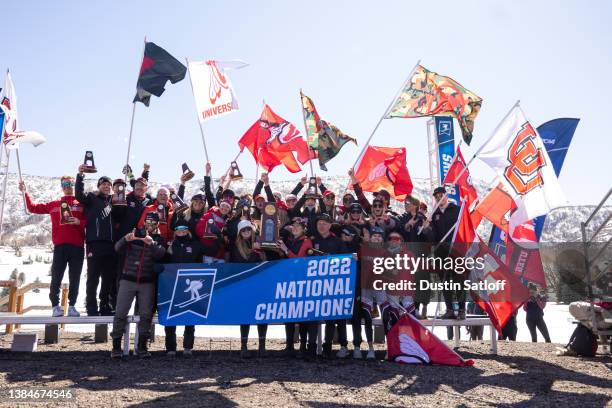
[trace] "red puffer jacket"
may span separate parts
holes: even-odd
[[[84,245],[86,221],[83,206],[78,202],[74,196],[64,196],[57,200],[46,203],[36,204],[33,203],[27,191],[25,195],[26,204],[28,211],[34,214],[49,214],[51,219],[52,227],[52,241],[54,245],[68,244],[80,247]],[[60,224],[61,217],[60,208],[62,202],[66,202],[70,207],[73,216],[81,222],[77,225],[65,225]]]

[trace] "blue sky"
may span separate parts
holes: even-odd
[[[303,129],[299,97],[300,88],[313,99],[321,115],[363,143],[418,58],[426,68],[454,78],[485,100],[476,122],[472,146],[463,150],[466,157],[475,151],[518,98],[529,119],[536,125],[557,117],[581,118],[559,182],[572,205],[598,202],[610,186],[609,156],[612,150],[610,127],[612,84],[608,77],[612,71],[612,2],[544,1],[439,1],[434,3],[345,1],[182,1],[172,2],[150,1],[3,1],[4,48],[0,54],[0,67],[10,67],[19,100],[20,128],[42,132],[49,142],[39,147],[25,146],[20,149],[24,173],[55,176],[75,173],[87,150],[93,150],[100,174],[118,177],[125,159],[134,92],[145,35],[180,59],[243,59],[252,65],[230,74],[240,102],[240,111],[203,124],[215,176],[221,173],[238,151],[237,141],[260,114],[263,98],[280,115]],[[145,160],[152,165],[152,178],[166,182],[177,180],[184,160],[201,176],[204,158],[191,89],[188,80],[167,87],[161,98],[153,97],[149,108],[137,104],[131,162],[139,168]],[[428,177],[426,137],[426,119],[384,120],[371,144],[383,146],[406,146],[409,166],[412,177]],[[330,175],[345,174],[362,147],[347,145],[328,166]],[[473,177],[490,180],[494,173],[478,161],[471,169]],[[245,152],[238,160],[243,173],[254,176],[254,160]],[[296,178],[279,167],[270,175],[274,179]]]

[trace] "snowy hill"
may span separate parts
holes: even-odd
[[[2,243],[11,244],[14,240],[23,241],[23,245],[45,245],[50,242],[51,228],[48,216],[25,214],[23,200],[17,186],[17,175],[11,174],[8,179]],[[542,240],[550,242],[575,242],[581,240],[580,222],[586,220],[595,206],[570,206],[556,209],[548,216],[544,230]],[[45,202],[55,199],[61,194],[59,177],[29,176],[24,174],[24,180],[31,196],[35,202]],[[428,179],[413,179],[414,187],[413,194],[427,202],[431,207],[431,189]],[[321,178],[324,184],[339,195],[344,192],[348,183],[348,176],[333,176]],[[231,187],[237,194],[251,193],[255,183],[251,178],[232,183]],[[293,180],[281,181],[271,181],[272,190],[288,194],[298,182],[297,178]],[[202,179],[194,179],[187,183],[186,199],[197,192],[203,184]],[[474,181],[481,197],[487,191],[488,187],[483,181]],[[93,178],[86,180],[86,191],[95,190],[97,178],[95,174]],[[612,209],[608,207],[599,214],[594,224],[598,226]],[[168,184],[152,182],[149,190],[153,195],[159,187]],[[488,227],[485,223],[480,230],[482,235],[486,238]],[[604,230],[604,236],[612,236],[612,229]],[[394,207],[401,212],[401,204],[395,203]],[[178,183],[171,184],[178,188]],[[219,184],[216,179],[215,185]]]

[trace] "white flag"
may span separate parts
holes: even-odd
[[[540,136],[532,125],[528,122],[518,104],[512,110],[489,139],[479,150],[477,157],[486,163],[498,173],[501,181],[513,198],[518,208],[510,215],[510,233],[517,226],[538,216],[546,214],[553,209],[562,205],[566,202],[553,167],[542,140]]]
[[[23,131],[18,128],[17,98],[11,76],[7,71],[4,87],[0,96],[0,108],[5,113],[4,132],[2,136],[2,142],[9,148],[18,148],[19,143],[30,143],[37,146],[47,141],[42,134],[34,131]]]
[[[189,62],[188,67],[193,89],[194,96],[199,118],[201,122],[228,114],[238,109],[238,101],[232,87],[230,79],[226,71],[230,69],[242,68],[248,64],[241,61],[230,61],[224,62],[211,60],[209,61],[197,61]]]

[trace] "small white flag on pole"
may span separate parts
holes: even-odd
[[[194,97],[199,119],[202,122],[228,114],[238,109],[238,101],[233,89],[230,79],[227,73],[228,70],[242,68],[249,65],[239,60],[229,61],[218,61],[210,60],[208,61],[190,61],[188,65],[189,72],[192,83]]]

